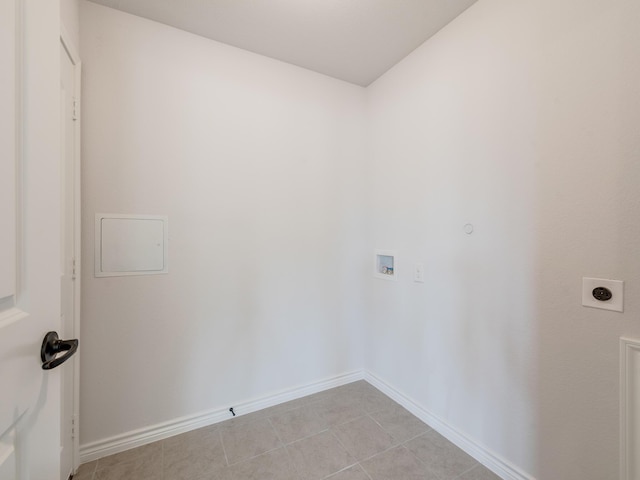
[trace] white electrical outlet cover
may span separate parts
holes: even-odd
[[[620,312],[623,312],[624,300],[624,282],[619,280],[615,280],[591,278],[583,278],[582,299],[582,305],[587,307],[596,308]],[[605,301],[600,301],[593,297],[593,290],[599,287],[604,287],[608,289],[612,292],[612,299]]]

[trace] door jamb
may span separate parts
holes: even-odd
[[[75,261],[73,289],[74,293],[74,299],[73,338],[80,338],[81,276],[81,152],[81,69],[82,65],[78,51],[70,36],[61,23],[60,28],[60,41],[74,66],[75,82],[73,95],[75,100],[74,145],[74,177],[73,181],[74,197],[73,215],[74,219],[74,257]],[[74,429],[73,452],[73,472],[75,473],[80,464],[79,443],[79,411],[80,363],[81,351],[78,350],[73,382],[74,389],[73,394],[73,419],[61,419],[65,421],[72,420]]]

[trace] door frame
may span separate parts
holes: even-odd
[[[66,29],[60,24],[60,42],[67,53],[74,67],[75,82],[73,95],[75,99],[74,116],[74,137],[75,141],[73,146],[74,170],[73,188],[74,192],[73,221],[74,227],[74,257],[75,261],[73,289],[74,297],[73,338],[80,338],[81,278],[81,77],[82,65],[78,51]],[[76,472],[80,464],[79,441],[80,362],[81,354],[81,348],[76,354],[73,383],[73,417],[69,419],[61,419],[62,422],[72,422],[74,434],[72,447],[73,457],[73,472]]]

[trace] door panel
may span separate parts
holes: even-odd
[[[16,98],[16,63],[17,39],[15,21],[17,15],[16,2],[3,0],[0,4],[0,57],[5,65],[15,66],[12,68],[0,68],[0,135],[0,156],[3,160],[0,173],[0,300],[12,297],[15,293],[15,243],[16,235],[15,208],[16,194],[15,190],[16,166],[16,115],[17,111]]]
[[[16,435],[15,429],[11,429],[5,433],[0,441],[0,478],[16,478],[17,474],[16,455],[16,447],[15,443]]]
[[[46,371],[41,369],[40,349],[45,333],[59,328],[60,296],[59,274],[60,238],[60,185],[58,181],[60,171],[59,100],[59,2],[55,0],[0,0],[0,159],[0,383],[3,388],[0,397],[0,480],[54,480],[60,477],[60,370]]]

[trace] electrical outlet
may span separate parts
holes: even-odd
[[[620,312],[623,312],[624,298],[624,282],[617,280],[600,279],[594,278],[583,278],[582,299],[582,305],[587,307],[596,308]]]

